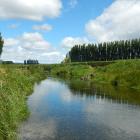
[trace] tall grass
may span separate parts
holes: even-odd
[[[51,75],[55,75],[57,76],[71,79],[72,78],[76,78],[84,80],[91,80],[97,83],[106,83],[111,84],[115,86],[123,86],[131,88],[139,89],[140,91],[140,59],[137,59],[133,60],[121,60],[106,62],[103,61],[103,62],[77,63],[64,64],[58,65],[51,65],[50,67],[50,71]]]
[[[68,65],[70,64],[60,65],[52,65],[50,69],[51,69],[50,72],[51,75],[53,76],[57,76],[69,79],[73,78],[78,79],[76,78],[80,79],[81,77],[85,77],[91,73],[92,73],[93,68],[90,66],[84,63],[85,64],[72,64]]]
[[[125,60],[115,61],[117,62],[104,67],[99,67],[94,69],[95,76],[93,80],[97,82],[103,82],[110,83],[116,86],[123,86],[131,88],[139,89],[140,91],[140,60],[138,59],[134,60]]]
[[[21,121],[27,117],[29,112],[28,111],[26,103],[27,94],[28,95],[32,93],[32,91],[34,83],[39,81],[45,77],[45,75],[43,67],[38,65],[39,66],[31,66],[13,65],[0,65],[0,140],[14,140],[16,139],[17,129],[18,126]]]

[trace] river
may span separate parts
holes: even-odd
[[[134,94],[126,92],[128,90],[123,90],[110,88],[107,90],[106,86],[96,86],[89,83],[77,81],[78,82],[68,81],[64,81],[50,78],[50,79],[45,80],[40,83],[35,85],[33,94],[29,97],[27,102],[30,112],[31,112],[29,118],[21,125],[19,137],[22,140],[140,140],[140,107],[137,103],[137,99]],[[110,94],[105,94],[108,92]]]

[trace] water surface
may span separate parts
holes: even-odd
[[[112,89],[107,90],[105,85],[101,87],[92,85],[89,83],[84,83],[69,81],[71,82],[65,82],[58,80],[52,79],[48,79],[35,86],[34,93],[28,98],[28,105],[31,113],[27,121],[25,121],[21,127],[20,132],[20,139],[23,140],[140,140],[140,107],[137,105],[130,105],[133,103],[137,102],[135,95],[127,92],[126,90]],[[113,96],[110,95],[113,94]]]

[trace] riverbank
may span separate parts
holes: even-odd
[[[103,62],[99,62],[77,63],[62,64],[42,65],[29,65],[31,66],[25,65],[0,65],[0,140],[6,139],[9,140],[14,140],[16,136],[17,128],[22,120],[26,119],[29,113],[26,103],[27,96],[31,94],[33,87],[34,83],[40,81],[46,77],[47,74],[53,77],[61,77],[59,78],[78,80],[92,82],[97,84],[101,83],[111,85],[119,87],[123,86],[126,88],[132,88],[136,89],[140,92],[140,60],[118,60],[120,61]],[[138,93],[133,101],[132,99],[132,103],[139,103]],[[110,97],[118,98],[117,94],[106,95]],[[130,100],[130,95],[126,98],[127,95],[123,95],[125,99]]]
[[[61,77],[68,79],[72,79],[74,78],[86,81],[92,81],[96,83],[101,83],[110,84],[114,86],[122,86],[130,88],[132,88],[140,90],[140,60],[138,59],[134,59],[136,60],[121,60],[110,62],[98,62],[80,63],[73,63],[57,65],[51,65],[50,67],[50,71],[51,75]]]
[[[34,83],[40,81],[46,77],[44,70],[44,67],[43,67],[39,65],[30,66],[18,65],[0,65],[0,140],[16,140],[17,128],[19,126],[20,122],[26,118],[27,118],[28,114],[29,114],[26,102],[27,96],[31,94],[33,89]]]

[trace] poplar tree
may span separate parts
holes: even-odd
[[[78,62],[95,61],[109,61],[121,59],[136,59],[140,58],[140,39],[133,39],[131,40],[123,40],[117,41],[107,42],[96,44],[91,44],[75,45],[71,50],[69,53],[71,55],[69,55],[71,62]]]

